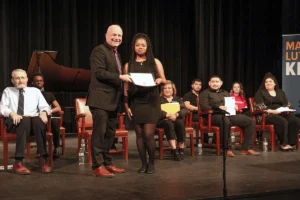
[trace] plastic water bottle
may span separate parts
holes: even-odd
[[[202,155],[203,154],[203,150],[201,140],[199,140],[198,147],[198,155]]]
[[[85,163],[85,142],[83,138],[81,141],[81,147],[80,148],[78,157],[79,161],[79,165],[84,165]]]
[[[266,138],[264,138],[263,145],[263,152],[268,152],[268,142]]]
[[[234,146],[235,142],[235,135],[232,131],[231,136],[231,144],[233,144]]]

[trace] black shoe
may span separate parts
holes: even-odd
[[[179,148],[178,150],[180,158],[182,159],[180,160],[184,160],[184,148]]]
[[[59,152],[55,149],[53,152],[53,158],[56,159],[60,157],[60,156]]]
[[[145,173],[147,168],[145,165],[141,165],[143,166],[137,170],[139,171],[136,172],[141,173]]]
[[[177,149],[172,149],[171,151],[174,157],[173,156],[173,160],[177,161],[181,161],[181,158],[178,152],[177,153]]]
[[[156,173],[155,172],[154,165],[148,165],[147,169],[146,169],[145,173],[150,174]]]

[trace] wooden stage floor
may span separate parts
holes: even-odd
[[[67,147],[65,156],[58,159],[54,162],[54,173],[50,174],[41,174],[38,170],[37,160],[26,160],[25,164],[32,170],[31,175],[25,176],[16,175],[8,171],[0,170],[0,200],[57,200],[61,199],[68,200],[77,200],[83,199],[87,200],[100,199],[113,200],[117,199],[140,200],[150,200],[159,199],[166,200],[170,199],[174,200],[191,199],[221,199],[223,195],[222,164],[222,157],[214,155],[214,149],[204,149],[204,155],[192,157],[189,154],[189,149],[186,149],[185,159],[179,162],[171,160],[170,152],[165,152],[165,156],[164,160],[156,159],[156,173],[151,175],[147,174],[139,174],[135,171],[141,166],[135,144],[135,135],[133,131],[130,131],[129,144],[129,162],[124,162],[121,155],[113,155],[115,165],[126,169],[126,174],[118,174],[113,178],[97,178],[91,175],[91,169],[89,165],[79,166],[76,156],[76,151],[77,139],[76,135],[67,137],[66,142]],[[227,188],[229,199],[300,199],[300,181],[300,151],[294,152],[267,152],[258,157],[238,155],[238,151],[234,151],[237,155],[233,158],[227,158]],[[2,153],[3,147],[0,143],[0,165],[2,165]],[[14,152],[14,145],[10,145],[10,151]],[[13,163],[12,159],[9,163]]]

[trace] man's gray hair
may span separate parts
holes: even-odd
[[[12,71],[11,75],[12,79],[14,77],[14,73],[17,72],[24,72],[26,75],[27,77],[27,72],[25,70],[21,69],[16,69]]]

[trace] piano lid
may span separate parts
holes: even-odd
[[[45,87],[45,91],[56,92],[87,92],[89,86],[91,74],[90,70],[76,68],[72,68],[66,67],[59,65],[55,62],[57,51],[48,51],[38,50],[33,52],[27,72],[29,83],[31,82],[33,74],[39,72],[44,75]]]

